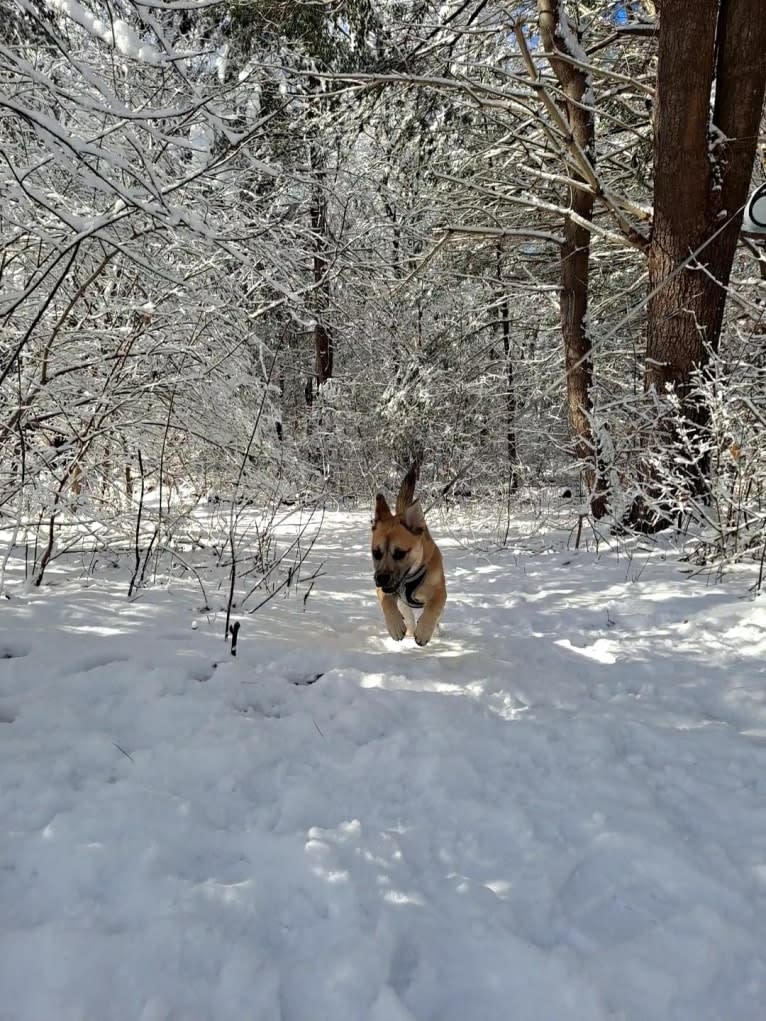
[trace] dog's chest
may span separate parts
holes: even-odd
[[[425,605],[424,602],[416,598],[414,593],[421,584],[426,574],[426,566],[421,566],[415,574],[404,578],[398,589],[397,594],[398,598],[412,609],[421,609]]]

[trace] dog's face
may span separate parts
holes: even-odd
[[[425,523],[419,503],[415,503],[401,515],[392,515],[385,498],[380,493],[377,497],[372,528],[372,553],[375,585],[389,595],[397,592],[407,575],[417,570],[423,559],[423,548],[422,539]]]

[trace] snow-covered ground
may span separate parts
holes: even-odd
[[[747,598],[743,581],[719,585],[684,577],[672,555],[573,552],[552,533],[491,553],[432,523],[447,563],[449,599],[440,635],[424,650],[386,637],[371,583],[367,514],[329,515],[315,550],[325,572],[304,606],[299,594],[275,599],[253,616],[243,615],[237,658],[227,655],[221,613],[200,613],[200,589],[176,583],[128,602],[123,574],[55,561],[40,592],[15,589],[0,606],[0,1014],[2,1021],[746,1021],[766,1019],[766,607]]]

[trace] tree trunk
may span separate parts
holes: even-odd
[[[607,508],[606,482],[599,469],[592,429],[592,350],[587,318],[590,260],[590,231],[570,216],[564,223],[564,243],[561,250],[561,283],[560,302],[562,335],[565,361],[569,426],[577,459],[586,465],[585,478],[593,517],[602,517]],[[587,96],[589,80],[586,72],[560,56],[578,57],[572,51],[572,28],[562,7],[562,0],[538,0],[539,25],[543,44],[564,96],[562,107],[575,143],[591,164],[595,165],[595,124],[592,108],[592,99]],[[570,162],[568,173],[573,183],[569,187],[569,206],[581,221],[592,220],[595,197],[593,190],[586,187],[580,169]]]
[[[703,369],[718,347],[728,284],[753,168],[766,82],[766,21],[761,0],[662,0],[660,15],[655,122],[654,223],[649,258],[649,307],[645,375],[645,389],[662,394],[673,388],[680,398],[682,419],[696,429],[705,427],[707,409],[693,394],[692,377],[695,370]],[[690,469],[691,489],[698,494],[704,492],[708,466],[703,458]],[[680,423],[664,421],[659,428],[660,441],[672,440]],[[710,113],[713,91],[715,95],[712,123]],[[661,513],[655,523],[667,524]]]
[[[325,189],[325,178],[326,172],[322,157],[316,148],[312,146],[311,159],[312,167],[315,177],[312,189],[310,212],[313,235],[313,269],[315,324],[313,333],[316,359],[316,380],[318,388],[332,377],[334,348],[332,334],[326,321],[330,302],[330,286],[328,277],[329,261],[329,232],[327,218],[327,197]]]
[[[701,272],[693,261],[684,267],[685,260],[709,238],[711,215],[711,164],[709,150],[709,104],[715,66],[715,41],[718,0],[699,0],[692,10],[685,0],[666,0],[661,7],[654,134],[655,158],[654,223],[649,259],[649,286],[650,290],[645,385],[663,393],[668,382],[687,390],[692,371],[705,361],[705,343],[713,338],[706,333],[712,293],[718,285]]]
[[[718,346],[728,284],[754,164],[766,82],[766,22],[762,0],[698,0],[694,6],[683,0],[662,0],[657,78],[654,227],[649,258],[650,299],[646,378],[647,387],[669,384],[684,388],[693,369],[704,364]],[[712,87],[716,85],[712,127],[709,122]]]
[[[516,425],[516,400],[514,372],[511,344],[510,302],[507,291],[503,286],[502,261],[502,253],[499,243],[496,253],[496,272],[498,283],[499,322],[502,336],[505,371],[506,392],[505,397],[505,434],[510,492],[516,492],[520,484],[519,458]]]
[[[716,91],[713,118],[715,127],[723,137],[713,153],[722,170],[718,215],[726,224],[712,242],[709,262],[713,275],[719,283],[710,333],[716,346],[721,331],[728,283],[739,238],[756,155],[760,125],[766,91],[766,12],[762,0],[722,0],[718,24],[718,41]]]

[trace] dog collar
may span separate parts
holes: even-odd
[[[400,585],[398,591],[398,597],[410,607],[416,609],[420,609],[425,605],[423,601],[417,600],[414,596],[414,592],[421,584],[426,574],[426,566],[422,565],[414,574],[405,576]]]

